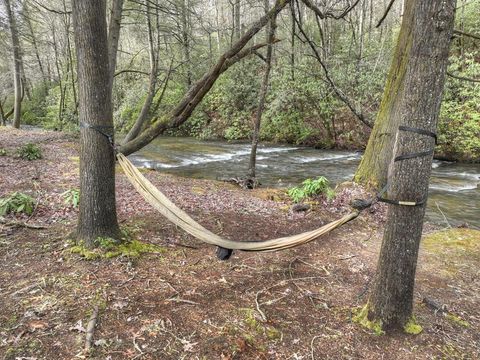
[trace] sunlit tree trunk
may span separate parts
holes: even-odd
[[[77,65],[79,89],[79,119],[82,125],[81,133],[80,166],[80,191],[81,195],[77,233],[78,239],[84,241],[86,245],[91,247],[96,245],[96,239],[100,237],[108,237],[118,239],[120,233],[117,220],[115,198],[115,182],[114,155],[113,150],[106,138],[98,131],[87,126],[101,126],[100,131],[113,134],[113,126],[111,96],[111,89],[109,85],[109,68],[107,38],[106,9],[105,0],[74,0],[72,6],[75,41],[77,52]]]

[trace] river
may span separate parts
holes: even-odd
[[[194,178],[219,179],[244,176],[247,171],[250,145],[243,143],[230,143],[219,141],[202,141],[190,138],[160,137],[129,158],[138,166],[150,168],[167,173]],[[274,145],[260,145],[257,154],[257,177],[264,187],[288,187],[297,185],[305,179],[325,176],[333,185],[344,181],[351,180],[362,155],[357,152],[333,150],[321,150],[305,147]],[[452,226],[468,223],[472,227],[480,229],[480,164],[465,164],[437,161],[433,162],[427,211],[427,221],[447,226],[447,222]]]

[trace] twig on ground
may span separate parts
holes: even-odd
[[[174,297],[170,298],[165,300],[165,301],[181,303],[185,303],[191,305],[201,305],[198,303],[193,301],[180,298]]]
[[[448,220],[443,212],[440,208],[439,204],[436,201],[435,203],[437,208],[443,217],[447,225],[447,228],[452,228],[452,227],[448,221]]]
[[[257,310],[261,317],[263,321],[267,321],[267,318],[264,312],[261,310],[259,301],[258,300],[260,293],[261,293],[265,290],[261,290],[256,293],[255,300]]]
[[[318,335],[312,338],[310,346],[311,346],[311,359],[314,360],[315,360],[314,351],[314,342],[316,339],[322,337]]]
[[[86,337],[84,349],[85,352],[89,352],[92,347],[92,344],[95,326],[97,322],[99,307],[100,306],[96,305],[89,320],[86,330]]]

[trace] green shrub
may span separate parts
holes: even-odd
[[[79,189],[70,189],[60,194],[62,195],[64,199],[64,203],[69,206],[74,206],[72,207],[77,208],[79,204],[80,200],[80,193]]]
[[[0,198],[0,217],[10,213],[24,213],[30,216],[33,212],[35,203],[33,198],[27,195],[20,192],[15,192],[4,198]]]
[[[2,148],[0,148],[0,156],[6,156],[7,154],[7,153],[6,149]]]
[[[445,93],[441,108],[439,126],[439,148],[442,154],[453,160],[480,162],[480,103],[478,99],[480,98],[480,84],[474,83],[453,78],[448,78],[446,85]],[[454,57],[450,59],[451,63],[449,70],[454,73],[464,77],[475,78],[480,78],[480,65],[476,62],[474,53],[465,54],[462,59]]]
[[[314,180],[312,179],[307,179],[302,182],[301,186],[297,187],[290,188],[287,193],[294,202],[297,203],[305,199],[313,197],[317,195],[326,194],[327,199],[331,200],[335,195],[334,190],[329,187],[329,180],[322,176]]]
[[[26,143],[28,144],[23,145],[18,151],[19,156],[23,159],[32,161],[33,160],[41,159],[42,157],[41,149],[36,145],[31,143]]]

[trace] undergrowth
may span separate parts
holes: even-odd
[[[328,179],[322,176],[316,179],[307,179],[302,182],[301,186],[291,188],[287,190],[287,193],[292,200],[296,203],[315,196],[324,194],[328,200],[332,200],[335,196],[335,191],[331,188],[330,188]]]

